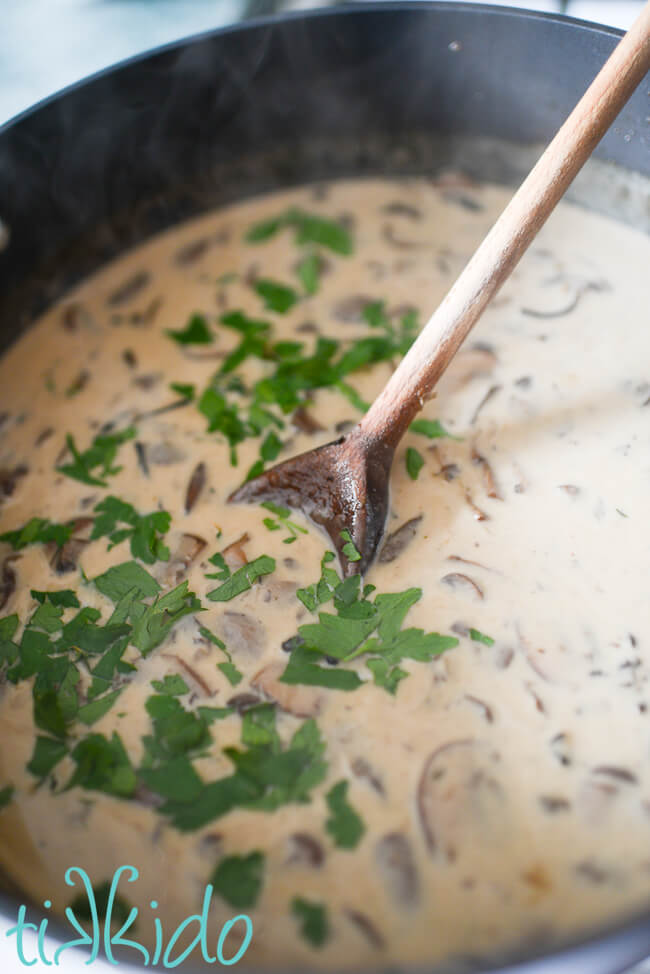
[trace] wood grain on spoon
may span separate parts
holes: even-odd
[[[512,271],[577,174],[650,67],[650,0],[511,200],[364,417],[350,433],[336,441],[283,462],[238,488],[228,500],[254,502],[273,500],[301,510],[327,531],[338,553],[345,575],[364,571],[372,561],[381,541],[388,508],[389,475],[395,449],[417,413],[430,397],[433,387],[493,296]],[[361,558],[351,562],[345,553],[342,532],[348,531]]]

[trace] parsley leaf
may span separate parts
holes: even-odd
[[[36,739],[34,750],[31,758],[26,767],[29,772],[35,776],[41,778],[46,777],[56,765],[67,753],[67,748],[64,742],[51,738],[38,735]]]
[[[291,912],[300,922],[300,930],[302,937],[315,947],[321,947],[329,937],[330,932],[326,908],[321,904],[311,902],[301,897],[294,897],[291,903]]]
[[[375,685],[379,686],[386,690],[391,694],[395,696],[399,682],[408,676],[408,672],[397,666],[391,666],[387,660],[381,657],[367,659],[367,665],[372,674]]]
[[[213,644],[223,651],[227,658],[227,662],[217,663],[217,668],[225,675],[232,687],[236,686],[243,680],[243,675],[238,669],[232,661],[232,658],[226,647],[225,643],[204,626],[199,626],[200,633]]]
[[[0,789],[0,810],[6,807],[11,801],[13,797],[14,791],[14,786],[8,785]]]
[[[298,296],[294,289],[275,281],[268,279],[258,279],[253,286],[256,292],[263,300],[266,308],[278,313],[285,313],[291,309],[298,300]]]
[[[193,314],[189,320],[185,329],[176,331],[167,329],[165,334],[181,345],[200,344],[209,344],[214,340],[214,336],[210,330],[206,320],[201,314]]]
[[[20,550],[29,545],[38,543],[43,544],[54,543],[60,548],[69,540],[74,528],[74,523],[68,524],[57,524],[43,518],[33,517],[21,528],[0,534],[0,540],[9,543],[14,550]]]
[[[342,551],[346,558],[351,562],[355,562],[361,560],[361,555],[356,547],[348,530],[346,529],[341,532],[341,538],[346,542],[343,546]]]
[[[32,597],[41,604],[47,601],[53,606],[72,607],[79,608],[80,604],[76,595],[71,589],[64,589],[63,590],[45,591],[31,590]]]
[[[121,688],[94,699],[79,708],[76,716],[79,721],[89,726],[96,722],[110,710],[122,691]]]
[[[341,255],[349,255],[353,249],[351,237],[348,232],[341,224],[293,207],[275,217],[259,222],[250,227],[245,236],[246,241],[250,243],[264,242],[274,236],[284,227],[293,227],[295,234],[295,240],[298,245],[313,243],[323,246]]]
[[[93,581],[98,590],[116,604],[128,594],[133,593],[134,598],[140,599],[157,595],[160,590],[160,585],[144,568],[135,561],[131,561],[114,566],[101,575],[96,577]]]
[[[170,389],[180,395],[183,400],[192,401],[195,399],[196,391],[194,384],[174,382],[170,384]]]
[[[298,533],[307,534],[308,530],[301,526],[290,519],[290,509],[279,506],[270,501],[261,503],[262,507],[274,514],[277,519],[269,518],[264,518],[263,522],[267,529],[272,531],[277,530],[283,527],[289,532],[289,537],[283,539],[283,543],[288,544],[296,542]]]
[[[425,462],[418,450],[412,447],[407,447],[405,460],[407,472],[409,476],[413,481],[417,480],[420,472]]]
[[[235,572],[220,586],[207,594],[207,598],[213,601],[221,602],[230,600],[251,588],[253,583],[259,578],[271,573],[275,570],[276,564],[274,559],[266,555],[262,555],[243,566]]]
[[[170,675],[166,675],[162,681],[158,680],[153,680],[152,685],[157,692],[163,694],[173,696],[183,695],[189,692],[189,688],[183,679],[179,674],[174,674]]]
[[[96,733],[88,735],[77,744],[70,754],[77,767],[67,784],[65,791],[77,786],[89,790],[99,791],[119,797],[129,797],[133,794],[136,784],[136,776],[121,739],[115,731],[110,739]]]
[[[306,294],[311,295],[315,294],[318,290],[319,284],[319,277],[321,269],[321,262],[319,257],[313,253],[304,257],[297,266],[297,274],[300,281]]]
[[[441,423],[437,420],[432,420],[422,418],[414,420],[408,428],[411,432],[423,435],[430,439],[441,438],[459,439],[445,430]]]
[[[120,445],[136,436],[136,430],[131,426],[119,432],[114,434],[105,434],[95,437],[91,446],[81,454],[76,446],[74,439],[69,433],[66,437],[66,444],[73,457],[73,462],[59,466],[55,469],[67,476],[92,486],[107,487],[106,477],[118,474],[123,467],[113,465]],[[93,472],[100,468],[98,474]]]
[[[169,632],[178,621],[185,616],[202,610],[201,602],[194,593],[188,590],[189,583],[187,578],[174,589],[159,597],[151,604],[145,606],[137,602],[132,606],[130,616],[133,621],[133,630],[130,641],[145,656],[164,641]]]
[[[280,677],[280,682],[288,684],[298,684],[318,686],[345,691],[351,691],[357,689],[363,682],[354,670],[345,669],[341,667],[321,666],[314,662],[314,653],[306,649],[302,645],[298,645],[292,652],[287,666]]]
[[[478,630],[474,628],[469,628],[469,634],[470,638],[474,641],[482,643],[489,647],[493,646],[496,641],[492,638],[482,633]]]
[[[212,876],[211,881],[215,891],[231,906],[239,909],[254,907],[262,889],[265,858],[260,851],[254,851],[245,856],[234,855],[222,858]]]
[[[356,847],[365,831],[365,826],[357,813],[347,801],[348,781],[342,780],[330,789],[326,796],[326,801],[331,814],[326,821],[325,828],[332,836],[336,845],[341,848],[352,849]]]
[[[107,496],[93,508],[97,515],[90,540],[108,536],[110,542],[109,550],[123,540],[130,539],[131,554],[148,564],[153,564],[156,560],[167,561],[169,557],[169,549],[163,544],[161,536],[169,530],[172,515],[165,511],[158,511],[145,515],[140,515],[132,505],[114,496]],[[129,525],[126,527],[119,527],[120,524]]]

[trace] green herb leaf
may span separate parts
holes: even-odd
[[[300,897],[295,897],[291,902],[291,912],[300,921],[300,933],[313,947],[320,947],[325,943],[330,934],[326,908],[321,904],[312,902]]]
[[[326,820],[325,828],[332,836],[336,845],[341,848],[352,849],[356,847],[365,831],[365,827],[360,817],[347,801],[348,782],[342,779],[327,793],[326,800],[331,816]]]
[[[174,382],[170,384],[170,389],[180,395],[184,399],[188,401],[194,401],[196,394],[195,385],[187,383]]]
[[[391,666],[386,659],[379,657],[367,660],[367,665],[373,676],[373,680],[376,685],[381,687],[391,694],[395,695],[400,681],[408,676],[408,672],[402,669],[398,666]]]
[[[11,801],[13,797],[14,791],[14,786],[8,785],[0,789],[0,810],[4,809]]]
[[[89,726],[96,722],[110,710],[121,693],[121,688],[103,696],[99,697],[88,703],[80,707],[77,713],[77,719],[83,723]]]
[[[219,895],[231,906],[238,909],[255,907],[262,888],[265,860],[263,853],[255,851],[245,856],[234,855],[222,858],[212,876],[211,881],[215,891]]]
[[[153,680],[152,685],[157,692],[163,694],[173,696],[183,695],[189,692],[189,688],[183,679],[179,674],[165,675],[162,681],[158,680]]]
[[[53,606],[70,607],[80,608],[80,604],[76,595],[73,590],[67,589],[62,590],[46,591],[31,590],[31,596],[41,604],[47,601]]]
[[[126,751],[118,734],[114,732],[110,740],[100,734],[94,733],[82,739],[71,752],[71,756],[77,767],[67,785],[66,791],[76,786],[89,790],[93,790],[124,798],[129,797],[133,794],[136,784],[136,776]]]
[[[107,487],[106,477],[119,473],[122,468],[114,465],[118,449],[124,442],[136,436],[136,430],[131,426],[115,434],[105,434],[95,437],[91,446],[81,454],[77,448],[73,437],[69,433],[66,437],[66,444],[73,457],[73,462],[55,468],[60,472],[67,476],[92,486]],[[93,472],[99,468],[98,474]]]
[[[443,438],[459,439],[445,430],[441,423],[437,420],[430,420],[422,418],[413,421],[410,425],[409,429],[411,432],[423,435],[430,439]]]
[[[103,921],[106,917],[111,886],[111,881],[105,881],[93,889],[98,918]],[[85,893],[81,893],[72,900],[70,907],[77,918],[91,922],[93,919],[88,898]],[[123,897],[119,894],[114,897],[111,908],[111,916],[121,924],[125,924],[133,909]],[[136,929],[136,924],[132,923],[128,928],[132,930]]]
[[[297,269],[297,273],[306,294],[311,295],[317,293],[319,286],[319,279],[321,264],[320,258],[314,253],[303,258],[299,263]]]
[[[420,472],[424,464],[424,460],[419,451],[412,447],[408,447],[406,451],[406,458],[405,458],[407,473],[412,480],[417,480]]]
[[[185,616],[202,610],[201,602],[194,593],[188,590],[189,581],[185,580],[172,590],[164,595],[159,597],[150,605],[142,606],[135,619],[132,607],[133,630],[130,642],[145,656],[164,641],[169,632],[178,621]]]
[[[29,772],[35,776],[41,778],[47,776],[56,765],[67,753],[67,748],[66,744],[59,740],[38,735],[36,739],[34,750],[31,758],[26,767]]]
[[[291,309],[298,300],[298,296],[292,288],[270,279],[258,279],[254,285],[254,289],[259,296],[263,299],[266,308],[278,313],[285,313]]]
[[[346,529],[341,532],[341,538],[347,543],[343,545],[342,552],[350,562],[355,562],[361,560],[361,555],[356,547],[348,530]]]
[[[257,579],[273,572],[276,566],[275,560],[267,555],[262,555],[243,566],[235,572],[220,586],[207,594],[207,599],[220,602],[229,601],[243,592],[249,590]]]
[[[314,653],[299,645],[292,652],[287,666],[280,677],[280,682],[293,685],[298,684],[324,687],[348,692],[356,689],[364,683],[355,671],[341,667],[321,666],[314,662]]]
[[[482,633],[478,630],[470,627],[469,632],[470,638],[474,641],[482,643],[489,647],[493,646],[496,641],[492,638]]]
[[[186,325],[185,329],[176,331],[167,329],[165,334],[181,345],[200,345],[209,344],[215,339],[205,319],[201,314],[193,314]]]
[[[63,546],[71,536],[74,528],[74,524],[57,524],[42,518],[34,517],[19,529],[3,533],[0,537],[0,541],[8,542],[14,550],[20,550],[29,545],[38,543],[42,544],[55,543],[59,548]]]
[[[140,565],[135,560],[114,566],[101,575],[92,580],[99,591],[115,603],[119,603],[125,596],[130,595],[135,599],[140,599],[155,596],[160,590],[160,584]]]
[[[145,515],[140,515],[132,505],[114,496],[110,496],[105,498],[96,505],[94,509],[96,516],[90,540],[108,537],[110,541],[109,550],[122,541],[130,539],[131,554],[148,564],[153,564],[156,560],[167,561],[169,557],[169,549],[163,544],[161,536],[169,530],[172,515],[165,511],[158,511]],[[126,528],[119,525],[129,525]]]

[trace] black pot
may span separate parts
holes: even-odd
[[[104,261],[167,226],[207,208],[271,188],[344,175],[429,173],[454,165],[480,177],[515,184],[540,150],[526,148],[549,140],[618,41],[618,32],[563,18],[453,3],[421,3],[340,8],[219,31],[175,44],[106,71],[50,99],[0,129],[0,219],[10,235],[0,254],[0,342],[4,348],[43,308]],[[650,224],[650,146],[648,83],[642,84],[600,146],[573,196],[638,225]],[[466,970],[614,974],[650,955],[650,905],[646,913],[608,930],[593,931],[579,943],[544,955],[540,946],[506,957],[468,960]],[[20,899],[17,893],[0,893],[1,926],[14,925]]]

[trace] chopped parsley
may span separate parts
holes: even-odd
[[[238,909],[253,908],[257,902],[262,888],[265,860],[264,854],[258,851],[254,851],[244,856],[235,855],[222,858],[218,864],[210,880],[216,893],[231,906]]]
[[[166,330],[166,334],[180,345],[203,344],[209,344],[213,342],[214,338],[205,318],[199,314],[193,314],[189,320],[184,330]]]
[[[423,435],[430,439],[443,438],[459,439],[448,432],[438,420],[432,420],[421,418],[413,421],[409,427],[410,432]]]
[[[96,516],[90,539],[93,540],[104,537],[110,538],[109,550],[124,540],[129,539],[132,555],[148,564],[153,564],[156,560],[167,561],[169,557],[169,548],[164,545],[161,537],[170,529],[171,515],[165,511],[158,511],[145,515],[140,515],[131,504],[110,495],[97,504],[94,509]]]
[[[43,518],[33,517],[21,528],[0,534],[0,540],[9,543],[14,550],[20,550],[32,544],[41,544],[54,543],[60,548],[69,540],[74,528],[74,522],[69,524],[57,524]]]
[[[238,807],[262,811],[272,811],[283,804],[308,802],[312,791],[324,778],[328,767],[322,758],[325,746],[315,722],[311,718],[301,725],[284,747],[275,727],[275,710],[272,704],[260,704],[247,711],[242,718],[241,750],[230,746],[223,751],[235,768],[231,775],[202,785],[199,793],[190,799],[182,800],[176,796],[161,807],[161,813],[167,815],[174,826],[182,831],[193,831]]]
[[[331,815],[326,821],[325,827],[327,831],[333,838],[336,846],[347,849],[352,849],[357,846],[365,831],[364,823],[349,803],[347,799],[348,781],[342,780],[330,789],[326,796],[327,805]]]
[[[303,938],[315,947],[320,947],[325,943],[330,934],[329,924],[325,905],[311,902],[301,897],[294,897],[291,902],[291,914],[298,919],[300,924],[300,932]]]
[[[84,738],[75,746],[70,755],[76,766],[75,771],[66,786],[66,791],[77,786],[87,790],[93,790],[123,798],[132,796],[136,786],[136,775],[120,737],[115,731],[110,739],[96,733],[91,734]]]
[[[406,451],[405,462],[408,475],[413,481],[417,480],[420,472],[424,464],[424,459],[417,449],[409,446]]]
[[[298,265],[297,270],[297,275],[306,294],[311,295],[317,293],[319,286],[319,279],[321,268],[321,262],[319,257],[314,254],[309,254],[303,258]]]
[[[189,688],[183,679],[179,674],[174,674],[170,675],[166,675],[162,681],[153,679],[152,684],[153,688],[159,693],[171,696],[176,696],[183,695],[189,692]]]
[[[294,206],[277,216],[257,223],[251,226],[244,237],[248,243],[259,243],[269,239],[285,228],[293,228],[296,245],[317,244],[345,257],[353,252],[352,239],[347,230],[339,223],[304,211]]]
[[[201,634],[205,638],[220,649],[227,656],[227,661],[217,664],[217,668],[225,675],[232,687],[236,686],[243,680],[243,675],[232,661],[232,658],[226,647],[225,643],[204,626],[199,626],[199,630]]]
[[[196,393],[195,385],[187,383],[174,382],[170,384],[170,389],[178,394],[183,400],[192,401],[195,399]]]
[[[92,486],[107,487],[107,477],[118,474],[123,467],[114,465],[118,449],[124,442],[136,436],[136,430],[131,426],[115,434],[103,434],[95,437],[91,446],[81,453],[77,448],[74,439],[69,433],[66,437],[66,444],[73,458],[73,462],[56,467],[57,470],[67,476]]]
[[[67,747],[65,743],[56,739],[39,735],[36,739],[34,750],[31,759],[27,765],[27,769],[30,773],[39,778],[45,778],[67,753]]]
[[[275,560],[269,556],[263,555],[246,564],[232,574],[221,555],[216,555],[209,560],[220,567],[220,572],[209,577],[216,577],[220,579],[225,579],[222,584],[208,593],[206,597],[212,601],[222,602],[228,601],[250,589],[257,579],[273,572],[276,566]]]
[[[469,628],[469,635],[471,640],[482,643],[487,646],[490,647],[494,645],[495,641],[493,638],[484,634],[478,630],[474,628]]]
[[[107,880],[92,889],[99,919],[104,920],[107,914],[109,898],[112,884]],[[134,908],[119,894],[114,897],[111,908],[111,916],[121,924],[126,923]],[[70,902],[70,908],[76,917],[89,922],[93,919],[88,898],[85,893],[81,893]],[[134,930],[136,925],[131,922],[129,929]]]
[[[355,562],[361,560],[361,555],[356,547],[348,530],[344,529],[341,533],[341,537],[345,543],[343,546],[342,551],[346,558],[351,562]]]
[[[275,515],[275,518],[267,517],[262,520],[269,531],[275,531],[284,528],[289,532],[289,536],[283,539],[283,543],[288,544],[295,542],[298,536],[298,533],[307,534],[307,529],[301,526],[290,519],[290,509],[275,504],[270,502],[264,502],[260,505],[271,513]]]
[[[0,789],[0,810],[6,807],[11,801],[13,797],[14,792],[14,788],[12,785],[8,785]]]
[[[269,279],[258,279],[254,285],[254,289],[260,298],[264,301],[266,309],[282,314],[288,312],[295,305],[298,300],[298,296],[294,289],[288,286]]]

